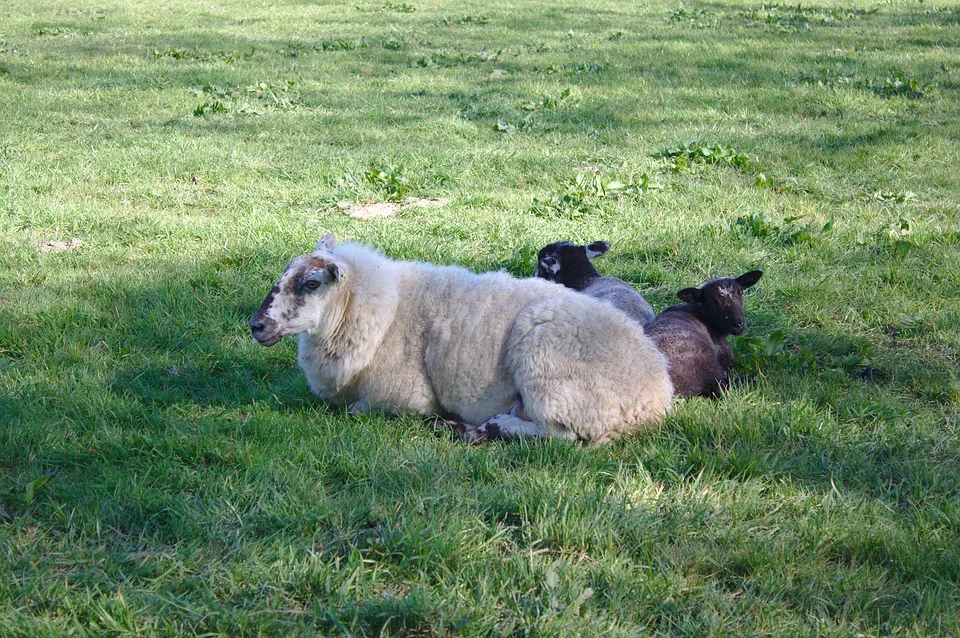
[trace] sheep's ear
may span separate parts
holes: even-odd
[[[745,273],[735,279],[742,288],[749,288],[758,282],[763,273],[759,270],[756,270]]]
[[[343,273],[339,266],[335,263],[331,262],[326,264],[325,269],[326,274],[329,279],[330,283],[336,283],[340,282],[343,276]]]
[[[596,241],[585,246],[586,254],[588,259],[591,260],[607,252],[610,247],[610,242]]]
[[[692,287],[679,290],[676,296],[686,303],[700,303],[702,300],[702,293],[701,289]]]
[[[317,244],[314,252],[318,253],[323,252],[331,252],[336,246],[336,239],[333,233],[328,233],[322,238],[320,240]]]

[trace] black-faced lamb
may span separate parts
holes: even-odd
[[[728,334],[740,335],[747,329],[742,302],[743,290],[752,286],[762,277],[762,271],[754,270],[734,278],[723,278],[710,281],[698,288],[693,287],[680,290],[677,295],[686,304],[668,307],[643,329],[668,359],[670,375],[677,397],[701,396],[715,396],[727,387],[730,371],[734,364],[734,353],[726,338]]]
[[[643,325],[653,320],[655,316],[652,306],[631,286],[621,279],[601,275],[590,261],[606,252],[610,246],[609,242],[598,241],[582,246],[565,241],[550,244],[541,249],[538,254],[537,277],[557,282],[567,287],[611,304]]]
[[[272,346],[288,335],[300,334],[298,360],[314,393],[328,401],[346,404],[354,411],[372,410],[454,416],[468,425],[471,439],[490,435],[550,437],[600,442],[641,431],[660,421],[670,408],[673,392],[665,358],[637,324],[613,308],[594,299],[536,279],[517,279],[505,273],[477,274],[459,267],[393,260],[357,243],[337,246],[332,234],[320,240],[313,253],[294,257],[250,321],[251,334],[261,345]]]

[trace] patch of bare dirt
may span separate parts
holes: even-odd
[[[449,203],[449,199],[443,198],[412,198],[404,201],[404,208],[411,207],[427,208],[444,206]]]
[[[444,206],[450,201],[445,198],[408,198],[398,202],[367,202],[363,203],[347,202],[340,202],[337,206],[352,218],[364,220],[395,215],[408,208],[424,208]]]
[[[73,238],[66,242],[62,241],[48,241],[41,244],[40,249],[43,252],[58,252],[71,251],[80,248],[83,244],[82,240],[77,238]]]

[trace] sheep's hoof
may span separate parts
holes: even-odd
[[[452,434],[453,436],[462,438],[466,434],[467,427],[465,423],[459,420],[453,419],[447,419],[438,416],[433,419],[431,424],[432,430],[439,436],[445,434]]]
[[[355,416],[363,413],[369,411],[369,406],[366,401],[356,401],[348,405],[348,415]]]
[[[500,438],[501,434],[499,425],[494,422],[487,422],[482,425],[465,432],[462,437],[465,443],[472,445],[478,445]]]

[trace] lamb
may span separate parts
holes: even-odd
[[[370,248],[352,243],[337,246],[332,233],[321,239],[313,253],[294,257],[250,321],[251,336],[264,346],[272,346],[288,335],[299,334],[298,361],[313,392],[326,401],[349,405],[351,411],[382,410],[395,413],[454,416],[468,425],[468,440],[497,435],[544,437],[601,442],[642,431],[660,422],[670,408],[673,392],[665,359],[637,324],[603,303],[538,279],[517,279],[503,272],[477,274],[460,267],[393,260]]]
[[[755,269],[736,278],[725,278],[709,281],[699,288],[684,288],[676,293],[685,304],[666,308],[644,330],[670,362],[670,374],[677,397],[715,396],[727,387],[729,372],[734,364],[734,353],[726,338],[728,334],[740,335],[744,333],[746,326],[742,302],[743,290],[756,284],[763,272]]]
[[[608,242],[598,241],[582,246],[566,241],[548,244],[538,252],[537,277],[557,282],[567,287],[601,300],[606,301],[643,325],[653,320],[655,316],[654,310],[647,301],[626,282],[615,277],[601,276],[590,260],[607,252],[610,246]]]

